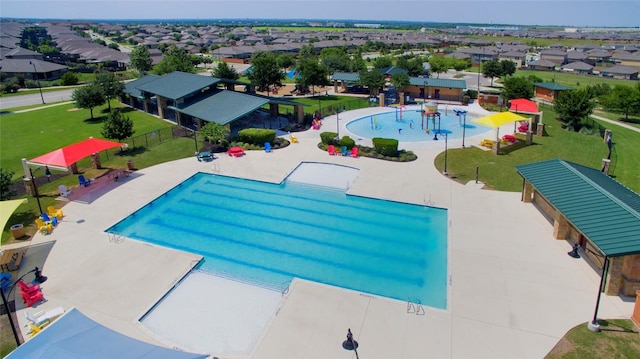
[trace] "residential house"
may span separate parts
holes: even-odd
[[[527,65],[530,70],[541,71],[551,71],[555,70],[556,63],[543,59],[542,59],[535,61],[531,62]]]
[[[566,61],[567,51],[548,49],[550,50],[545,50],[541,51],[540,56],[541,54],[541,59],[544,60],[552,62],[556,65],[561,65],[565,63]]]
[[[600,72],[603,77],[611,77],[621,79],[634,80],[638,80],[638,74],[640,70],[635,67],[626,66],[622,65],[618,65],[612,67],[601,70]]]
[[[580,61],[576,61],[562,66],[560,70],[570,72],[581,74],[592,74],[592,73],[594,66]]]

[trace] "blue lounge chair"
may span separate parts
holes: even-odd
[[[199,161],[209,162],[211,161],[215,158],[214,157],[212,153],[208,151],[203,151],[205,152],[199,152],[197,155],[198,162]]]
[[[272,148],[270,143],[269,142],[265,142],[264,147],[265,152],[269,153],[272,152]]]
[[[342,146],[341,149],[341,155],[344,156],[349,156],[349,154],[347,150],[347,147],[346,146]]]
[[[56,227],[58,225],[58,221],[57,217],[53,216],[53,220],[52,218],[47,215],[49,214],[42,212],[44,213],[41,213],[40,217],[43,221],[46,224],[50,224],[54,226],[52,227]]]
[[[90,181],[86,180],[84,176],[79,174],[78,179],[81,186],[86,187],[90,185]]]

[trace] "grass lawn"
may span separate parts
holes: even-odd
[[[327,115],[327,109],[331,109],[340,108],[340,111],[345,111],[368,107],[372,106],[367,98],[349,96],[327,95],[320,95],[315,97],[293,98],[289,98],[297,102],[307,104],[304,108],[304,114],[312,114],[320,109],[322,109],[323,116]],[[280,107],[285,107],[289,112],[293,112],[293,106],[288,106],[280,105]]]
[[[0,166],[5,170],[14,171],[14,180],[19,181],[22,177],[21,157],[30,159],[62,147],[92,137],[101,138],[102,118],[107,105],[94,109],[94,121],[89,119],[89,110],[77,110],[72,103],[23,113],[3,115],[0,124]],[[102,166],[106,168],[118,168],[125,167],[128,160],[133,160],[137,168],[143,168],[167,161],[193,156],[194,144],[192,139],[180,138],[147,148],[135,148],[121,154],[118,148],[101,153]],[[43,208],[56,203],[58,185],[63,184],[72,187],[79,185],[76,176],[52,170],[53,175],[51,183],[42,181],[44,171],[36,168],[34,176],[40,179],[38,188],[41,195],[40,201]],[[11,224],[23,223],[28,234],[34,232],[33,221],[39,213],[36,199],[29,196],[29,202],[19,207],[7,224],[7,229]],[[133,120],[136,134],[141,134],[165,127],[171,127],[172,124],[138,111],[129,111],[125,113]],[[104,173],[106,169],[98,170],[91,168],[91,162],[88,157],[78,162],[79,170],[89,177],[96,177]],[[10,232],[3,229],[2,244],[11,238]]]
[[[614,320],[600,320],[601,332],[597,333],[589,331],[586,323],[580,324],[569,331],[548,354],[544,359],[589,359],[612,358],[640,358],[640,335],[636,326],[631,320],[623,319],[616,319]]]
[[[608,78],[606,78],[595,76],[583,75],[561,72],[521,70],[517,70],[514,76],[521,76],[525,77],[533,75],[543,79],[543,82],[554,82],[558,84],[568,86],[577,89],[591,85],[592,86],[598,84],[604,83],[608,84],[612,87],[618,85],[636,86],[637,81]]]
[[[476,165],[479,169],[479,180],[489,188],[506,191],[521,191],[522,185],[522,178],[515,169],[515,165],[558,158],[595,168],[601,168],[602,159],[607,157],[608,150],[602,139],[596,135],[585,135],[568,131],[562,129],[559,122],[555,120],[556,114],[551,110],[545,107],[544,116],[545,130],[549,136],[534,136],[534,144],[530,146],[524,146],[524,136],[519,136],[520,141],[513,149],[502,155],[496,156],[489,151],[485,151],[475,147],[468,147],[464,149],[454,149],[448,151],[447,171],[458,182],[465,183],[475,179]],[[614,149],[612,155],[612,164],[610,173],[618,181],[635,191],[640,191],[640,169],[634,163],[640,155],[640,133],[602,122],[602,125],[614,131]],[[435,160],[436,167],[442,172],[444,168],[444,153],[440,153]]]

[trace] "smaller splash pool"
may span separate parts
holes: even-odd
[[[402,110],[398,109],[383,113],[353,120],[346,125],[347,130],[357,137],[371,139],[377,137],[396,139],[401,142],[417,142],[432,141],[436,132],[440,138],[446,133],[449,139],[462,138],[464,117],[458,117],[450,108],[447,112],[441,111],[440,119],[432,117],[422,116],[420,107],[412,106]],[[467,113],[466,122],[464,127],[465,137],[475,136],[492,130],[489,128],[477,125],[470,121],[474,118]]]

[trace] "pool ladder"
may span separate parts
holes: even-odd
[[[107,235],[108,233],[109,242],[116,243],[114,244],[118,244],[122,243],[125,239],[125,237],[116,232],[108,232]]]
[[[416,299],[413,302],[411,299],[407,299],[407,313],[414,313],[417,315],[425,315],[426,313],[424,308],[422,305],[420,300]]]

